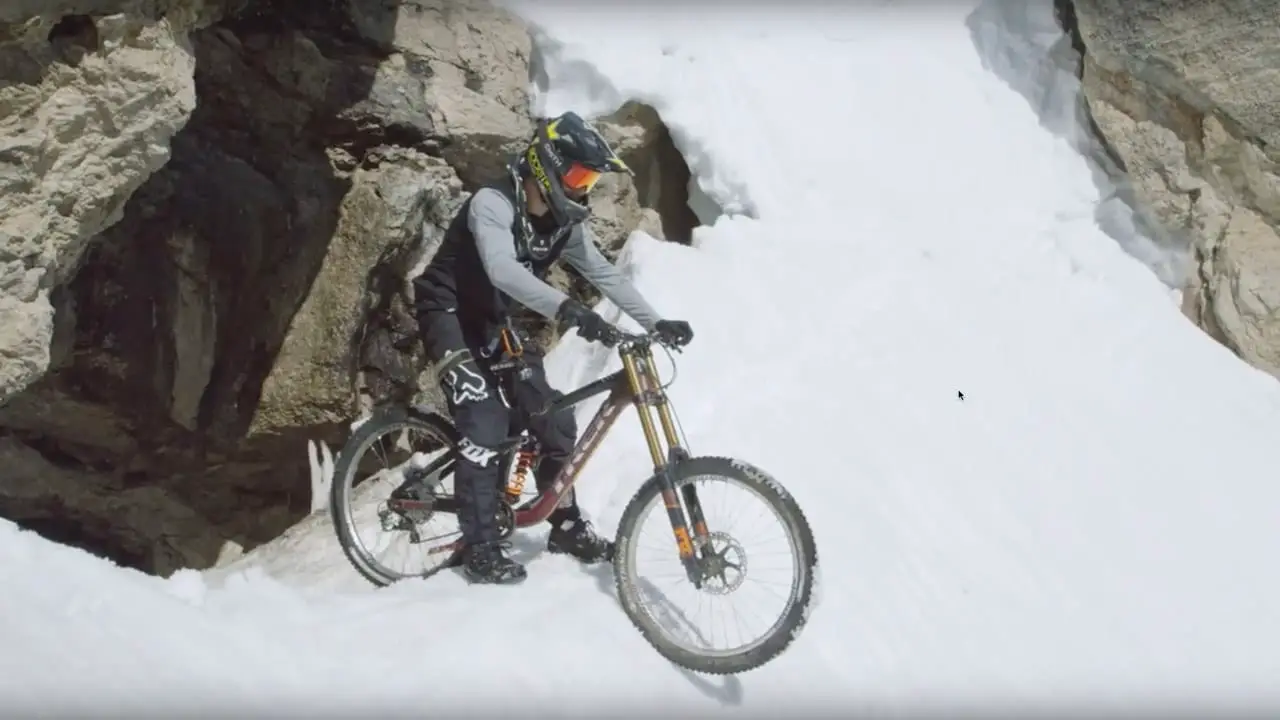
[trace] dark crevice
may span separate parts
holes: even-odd
[[[417,378],[422,361],[418,324],[398,290],[405,283],[396,258],[385,252],[380,261],[371,268],[366,277],[367,297],[371,298],[356,337],[352,338],[353,345],[359,349],[355,371],[362,375],[366,402],[370,404],[393,403],[410,403],[418,391]]]
[[[82,14],[70,14],[62,17],[50,30],[46,38],[60,59],[72,65],[78,64],[85,54],[97,52],[100,46],[100,38],[96,24],[91,16]]]
[[[665,239],[683,244],[691,243],[693,229],[702,225],[690,205],[689,189],[692,176],[691,171],[656,109],[646,104],[630,101],[606,119],[622,125],[638,125],[646,131],[646,143],[619,152],[635,173],[634,182],[640,207],[655,210],[661,219]]]
[[[656,187],[662,188],[658,198],[652,199],[641,193],[641,206],[652,206],[659,212],[668,240],[687,245],[691,243],[693,230],[701,224],[690,205],[688,189],[692,178],[692,173],[683,156],[676,146],[666,125],[660,123],[655,150],[657,160],[658,180]]]
[[[47,40],[51,43],[64,42],[77,45],[86,50],[96,50],[98,46],[98,36],[96,24],[91,16],[80,14],[71,14],[63,17],[51,28],[47,35]]]
[[[322,45],[326,55],[332,54],[334,44],[358,46],[364,53],[377,58],[384,58],[394,52],[392,41],[397,12],[381,0],[241,0],[220,24],[239,37],[257,36],[284,37],[293,32],[303,32],[315,42]]]
[[[114,467],[110,459],[102,458],[95,459],[90,448],[78,448],[61,439],[35,433],[16,430],[7,434],[36,452],[53,467],[76,472],[107,472]]]
[[[111,537],[110,530],[89,519],[64,516],[54,508],[40,510],[32,509],[30,515],[13,517],[0,511],[0,517],[5,517],[27,530],[34,532],[49,541],[77,548],[121,566],[149,573],[153,572],[153,561],[149,554],[126,546]]]
[[[1074,3],[1070,0],[1054,0],[1055,17],[1059,26],[1069,38],[1073,51],[1081,58],[1085,57],[1086,49],[1083,37],[1080,31]],[[1079,68],[1077,75],[1079,78]]]

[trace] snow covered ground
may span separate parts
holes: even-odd
[[[738,455],[775,473],[810,516],[822,558],[822,601],[796,645],[772,665],[738,678],[706,679],[676,670],[650,650],[616,606],[610,577],[559,558],[536,556],[520,588],[467,587],[452,574],[374,592],[346,565],[322,513],[223,571],[150,578],[0,523],[0,709],[127,716],[242,710],[260,716],[383,716],[518,711],[551,717],[691,713],[1000,711],[1256,709],[1280,703],[1280,482],[1280,384],[1242,363],[1189,324],[1156,277],[1099,229],[1093,215],[1100,196],[1085,161],[1039,121],[1038,108],[985,67],[966,20],[974,3],[793,4],[786,14],[758,5],[699,3],[681,10],[525,1],[516,7],[546,32],[544,109],[607,112],[629,97],[649,102],[662,114],[707,195],[730,213],[697,234],[693,249],[633,236],[626,266],[659,310],[691,321],[697,333],[671,392],[695,453]],[[588,467],[579,497],[603,529],[611,531],[648,465],[634,416],[628,413]],[[608,353],[570,338],[550,358],[555,381],[575,385],[613,367]],[[540,531],[518,546],[527,558],[541,545]],[[986,41],[1006,18],[987,12]]]

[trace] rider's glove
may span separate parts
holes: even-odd
[[[609,323],[592,310],[573,300],[569,299],[562,303],[557,313],[556,319],[561,324],[561,332],[571,327],[577,327],[578,335],[589,342],[607,342],[614,337],[616,331]]]
[[[693,339],[693,332],[688,322],[679,320],[661,320],[655,323],[654,330],[661,343],[676,347],[681,347],[688,344]]]

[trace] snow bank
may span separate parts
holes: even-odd
[[[1057,21],[1052,0],[983,0],[967,20],[983,64],[1028,100],[1046,128],[1088,156],[1099,194],[1095,209],[1095,220],[1123,249],[1151,269],[1168,288],[1175,304],[1181,304],[1181,291],[1190,268],[1191,256],[1185,242],[1163,237],[1165,232],[1144,226],[1132,205],[1133,189],[1122,169],[1112,160],[1093,131],[1077,74],[1081,59]]]

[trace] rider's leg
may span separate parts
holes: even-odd
[[[482,363],[478,362],[468,346],[456,317],[448,313],[431,313],[423,320],[424,342],[460,437],[459,456],[454,472],[455,493],[459,505],[458,520],[466,549],[463,558],[464,571],[472,581],[491,583],[517,582],[525,577],[525,567],[505,556],[500,545],[496,519],[499,508],[500,458],[493,448],[507,438],[508,412],[498,395],[495,378]]]
[[[531,375],[516,385],[513,404],[525,414],[527,426],[542,446],[542,458],[534,478],[540,493],[549,488],[573,452],[577,439],[577,425],[573,407],[543,415],[534,414],[548,402],[562,395],[548,383],[540,354],[526,352],[525,359]],[[548,518],[552,528],[548,541],[548,551],[568,554],[589,563],[612,558],[613,544],[595,533],[590,523],[584,519],[577,503],[576,492],[572,489]]]

